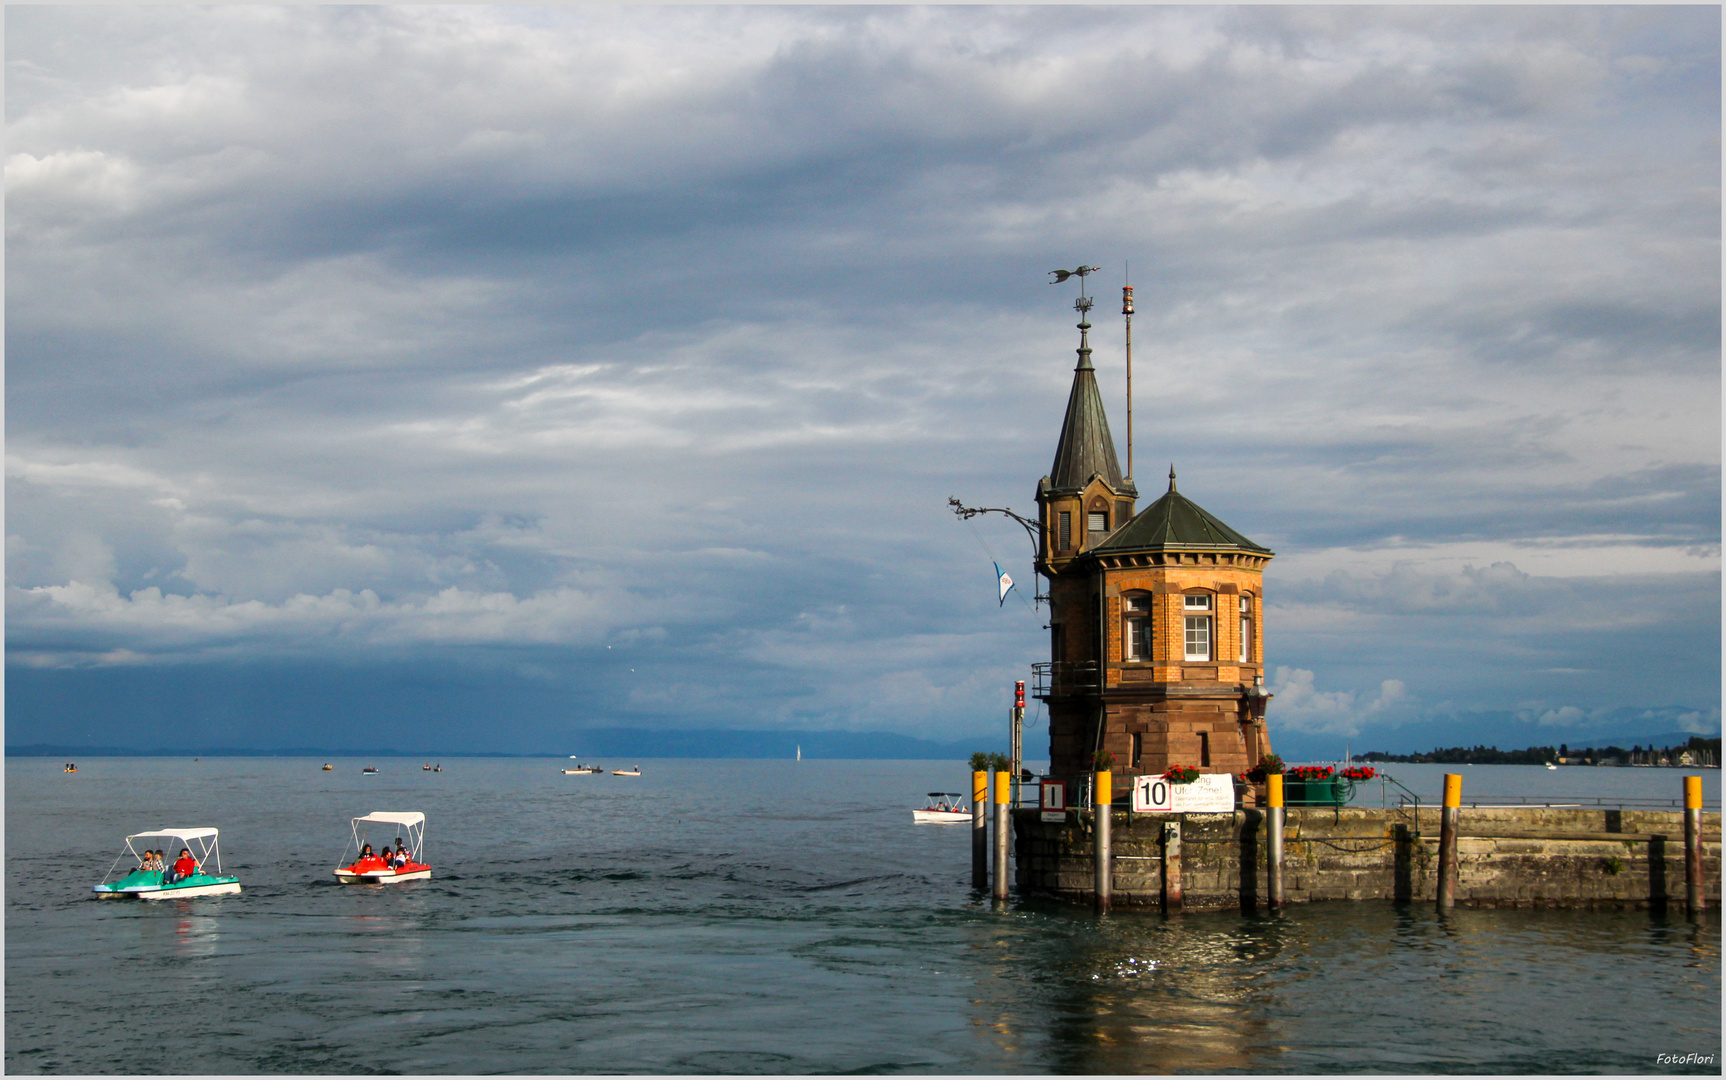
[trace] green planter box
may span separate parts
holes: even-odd
[[[1301,781],[1284,778],[1284,800],[1286,806],[1342,806],[1351,801],[1354,794],[1354,784],[1350,781],[1336,776],[1330,779]]]

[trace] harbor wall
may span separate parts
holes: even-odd
[[[1463,809],[1459,828],[1457,904],[1487,907],[1684,907],[1686,894],[1683,812],[1517,807]],[[1377,899],[1436,900],[1439,811],[1434,807],[1286,810],[1283,883],[1286,902]],[[1135,814],[1116,807],[1111,820],[1113,864],[1112,902],[1115,906],[1156,907],[1163,905],[1165,824],[1181,823],[1179,890],[1184,910],[1260,908],[1267,902],[1265,812],[1251,808],[1216,814]],[[1088,902],[1094,897],[1092,811],[1068,810],[1061,822],[1045,822],[1037,809],[1015,810],[1015,883],[1021,892]],[[1702,815],[1706,904],[1717,908],[1721,899],[1719,812]]]

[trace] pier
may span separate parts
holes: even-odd
[[[1454,905],[1480,907],[1607,907],[1684,909],[1721,903],[1720,812],[1532,807],[1456,809]],[[1253,911],[1272,903],[1270,811],[1255,808],[1209,814],[1136,814],[1117,806],[1110,811],[1110,907],[1168,908],[1171,890],[1177,909]],[[1376,808],[1275,808],[1283,814],[1281,903],[1290,904],[1329,900],[1438,901],[1442,806]],[[1020,893],[1096,903],[1095,810],[1068,810],[1061,822],[1047,822],[1035,808],[1014,810],[1015,882]],[[1699,855],[1694,882],[1687,870],[1686,816],[1695,817],[1693,844]]]

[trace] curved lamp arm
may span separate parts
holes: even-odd
[[[949,497],[949,505],[960,519],[967,519],[981,514],[996,513],[1009,517],[1024,527],[1033,546],[1034,553],[1040,551],[1040,527],[1038,523],[1027,519],[1006,508],[975,508],[964,506],[956,497]]]

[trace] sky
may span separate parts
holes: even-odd
[[[6,12],[6,744],[579,752],[583,729],[632,727],[875,732],[992,746],[1004,736],[1012,683],[1048,653],[1024,532],[1001,516],[959,522],[946,499],[1029,512],[1052,459],[1077,347],[1072,283],[1052,288],[1048,270],[1095,264],[1094,354],[1121,457],[1126,460],[1122,282],[1134,284],[1134,471],[1147,506],[1174,462],[1183,493],[1277,555],[1266,573],[1271,742],[1290,759],[1482,742],[1508,747],[1720,729],[1720,13],[1715,7],[7,7]],[[1044,713],[1032,708],[1027,757],[1047,746]],[[998,606],[992,561],[1022,586]]]

